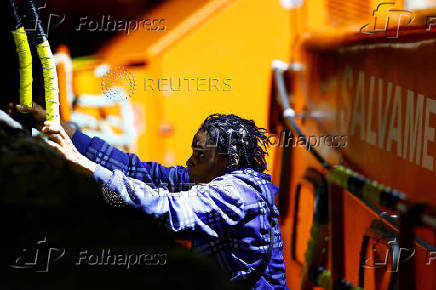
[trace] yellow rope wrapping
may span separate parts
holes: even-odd
[[[328,271],[324,271],[320,273],[317,278],[317,285],[324,288],[325,289],[329,289],[330,287],[329,283],[330,285],[331,273]]]
[[[306,263],[310,265],[313,263],[313,258],[314,252],[316,248],[318,236],[317,234],[318,232],[317,227],[318,227],[316,223],[313,223],[311,229],[310,236],[308,242],[307,248],[305,254]]]
[[[12,32],[16,49],[18,56],[19,62],[20,84],[19,90],[20,100],[20,104],[25,106],[32,107],[32,57],[26,33],[24,28],[20,26],[20,28],[13,31]]]
[[[330,289],[331,272],[326,270],[322,271],[317,277],[317,285],[325,289]],[[351,289],[356,290],[364,290],[363,288],[356,286],[352,286]]]
[[[315,258],[314,256],[318,245],[317,244],[320,240],[320,233],[319,224],[315,221],[312,225],[307,247],[305,254],[306,263],[309,265],[312,265]],[[321,251],[323,254],[327,250],[323,248]],[[324,237],[325,241],[328,241],[329,237],[327,236],[328,237]]]
[[[363,199],[373,203],[379,204],[380,202],[381,191],[389,189],[387,187],[374,181],[369,181],[371,182],[366,182],[363,186],[361,194]],[[329,181],[343,187],[343,188],[347,188],[347,179],[358,174],[349,169],[342,166],[336,166],[328,173],[327,177]]]
[[[370,201],[370,202],[378,204],[380,203],[380,199],[381,193],[385,188],[386,187],[382,185],[377,183],[376,181],[373,181],[369,183],[366,183],[362,189],[362,197],[366,200]]]
[[[342,166],[335,166],[333,169],[328,172],[327,177],[328,180],[336,184],[345,188],[347,188],[347,182],[348,178],[352,175],[353,172],[349,169]]]
[[[49,121],[60,122],[59,109],[59,95],[58,82],[55,62],[48,41],[44,41],[44,42],[36,46],[38,55],[41,61],[43,71],[44,85],[45,89],[46,111],[46,119]]]

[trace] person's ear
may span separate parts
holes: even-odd
[[[239,155],[235,154],[233,154],[232,159],[234,163],[234,166],[237,167],[238,167],[239,163]]]
[[[237,154],[231,154],[231,156],[228,162],[229,162],[228,166],[226,167],[229,169],[234,169],[238,168],[239,162],[239,155]]]

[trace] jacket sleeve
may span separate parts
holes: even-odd
[[[120,196],[127,203],[133,206],[141,209],[148,214],[160,219],[174,232],[187,230],[194,231],[200,231],[209,236],[217,237],[218,233],[229,226],[236,225],[244,216],[244,205],[243,200],[238,192],[237,187],[229,181],[222,178],[218,178],[208,184],[195,185],[190,190],[171,193],[167,189],[159,188],[156,189],[141,181],[128,177],[121,171],[117,169],[111,171],[99,165],[98,165],[93,175],[94,179],[105,184],[106,187]]]
[[[71,140],[80,153],[92,161],[110,170],[120,170],[125,176],[135,178],[152,185],[152,187],[163,187],[167,188],[172,192],[189,188],[191,184],[187,168],[182,166],[165,167],[156,162],[141,162],[137,155],[130,153],[126,153],[110,145],[103,140],[97,137],[91,138],[77,129]]]

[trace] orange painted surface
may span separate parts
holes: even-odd
[[[70,102],[68,98],[73,96],[68,96],[68,90],[67,85],[68,81],[66,64],[63,61],[56,66],[57,70],[58,79],[59,87],[59,109],[60,117],[61,121],[71,121],[71,107]],[[61,45],[57,48],[56,53],[65,55],[66,57],[70,58],[70,53],[68,47],[64,45]]]
[[[434,62],[432,57],[435,47],[432,33],[420,33],[422,26],[393,41],[382,39],[357,39],[356,35],[351,43],[341,42],[337,47],[321,48],[317,49],[312,45],[307,49],[306,62],[308,69],[306,73],[307,81],[311,83],[308,92],[311,102],[306,104],[308,112],[329,112],[313,121],[318,125],[312,134],[348,135],[348,145],[341,153],[345,165],[373,180],[405,192],[410,200],[428,202],[436,205],[435,184],[435,155],[434,130],[436,123],[433,107],[434,99]],[[350,239],[345,242],[346,280],[358,284],[358,261],[361,239],[370,221],[376,217],[366,215],[360,206],[355,206],[351,200],[345,202],[345,233]],[[433,274],[436,269],[436,265],[425,265],[422,250],[416,256],[417,278],[422,288],[416,289],[430,289],[436,282]],[[434,246],[435,233],[427,232],[419,236]],[[380,276],[373,289],[380,289],[386,269],[375,270]]]
[[[426,20],[428,15],[436,15],[436,11],[418,11],[413,13],[413,22],[408,25],[395,14],[391,15],[390,22],[400,21],[399,38],[386,38],[385,32],[369,34],[358,32],[362,26],[373,21],[370,13],[365,17],[354,10],[355,19],[343,19],[339,28],[329,22],[329,9],[314,11],[313,6],[329,5],[332,1],[307,1],[303,6],[291,12],[296,29],[293,33],[293,48],[290,62],[301,62],[305,69],[300,73],[295,73],[289,84],[293,97],[293,105],[297,114],[303,112],[309,117],[298,120],[305,134],[311,136],[336,135],[347,136],[348,144],[344,149],[335,149],[325,146],[317,147],[318,151],[333,164],[339,164],[341,157],[344,165],[369,178],[405,192],[410,200],[427,202],[436,206],[436,196],[434,192],[436,176],[434,127],[436,127],[436,118],[433,111],[434,89],[434,31],[426,31]],[[332,209],[343,213],[344,233],[344,279],[356,286],[359,282],[359,258],[363,238],[373,221],[378,218],[377,214],[345,190],[344,207]],[[292,228],[297,222],[297,243],[306,238],[309,232],[304,223],[312,218],[309,208],[314,207],[310,197],[296,214],[293,208],[297,186],[301,181],[306,168],[312,167],[324,172],[311,155],[299,147],[292,151],[291,172],[290,208],[282,218],[283,237],[287,249],[292,248]],[[416,289],[432,289],[435,283],[436,262],[426,265],[429,252],[420,243],[415,243]],[[365,269],[365,289],[386,289],[391,273],[389,263],[385,268]],[[299,287],[299,277],[302,266],[299,253],[294,260],[289,251],[285,252],[289,287],[294,288]],[[416,234],[434,248],[436,233],[426,229]],[[384,258],[384,250],[390,250],[389,245],[378,246],[375,259]],[[378,5],[373,3],[362,3],[362,7],[371,7],[371,12]],[[281,163],[276,161],[273,173],[279,174]],[[387,14],[379,13],[379,24],[386,20]],[[394,28],[390,27],[387,36],[395,35]],[[369,250],[366,258],[375,258]],[[349,9],[350,6],[339,7],[339,3],[337,9]],[[402,9],[402,2],[396,6]]]
[[[208,1],[168,1],[143,18],[166,18],[165,29],[161,31],[151,31],[139,30],[129,34],[121,33],[111,41],[97,54],[94,65],[75,70],[74,87],[76,95],[101,93],[101,77],[94,77],[94,69],[100,65],[105,64],[111,67],[123,66],[133,73],[136,79],[136,92],[129,100],[144,110],[145,125],[132,146],[141,159],[157,161],[167,165],[184,164],[190,155],[192,138],[203,120],[212,113],[233,113],[246,118],[254,119],[259,126],[266,127],[270,85],[270,64],[273,59],[286,58],[289,54],[289,13],[274,1],[267,5],[262,1],[236,1],[232,0]]]

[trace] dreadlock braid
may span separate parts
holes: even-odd
[[[266,133],[266,129],[262,128],[258,128],[253,120],[247,120],[232,114],[227,115],[215,113],[207,117],[201,126],[199,130],[205,130],[208,134],[210,144],[216,145],[219,153],[228,154],[229,161],[227,170],[230,171],[241,168],[251,168],[259,172],[265,171],[267,167],[265,156],[267,153],[267,149],[272,143]],[[234,160],[236,154],[239,158],[239,162],[236,166]]]

